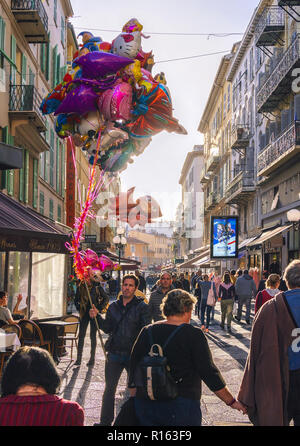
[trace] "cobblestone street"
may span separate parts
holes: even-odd
[[[78,367],[73,366],[69,356],[63,357],[58,367],[62,380],[62,384],[60,393],[64,398],[76,401],[85,409],[85,425],[90,426],[99,421],[102,397],[105,383],[104,376],[104,368],[105,360],[99,341],[96,354],[96,362],[94,367],[87,367],[90,352],[89,333],[87,333],[85,343],[82,365]],[[207,336],[214,360],[221,372],[231,392],[236,396],[239,389],[250,341],[251,327],[243,322],[239,324],[232,322],[232,335],[220,328],[220,307],[218,302],[215,311],[215,316]],[[235,410],[229,408],[214,395],[203,382],[201,404],[203,417],[202,424],[208,426],[218,426],[251,425],[247,416]],[[128,397],[126,386],[126,372],[123,372],[116,394],[116,415],[122,404]],[[200,326],[198,316],[193,316],[192,324]],[[73,360],[77,359],[75,349],[73,355]],[[103,333],[104,341],[108,337]]]

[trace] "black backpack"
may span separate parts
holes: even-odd
[[[137,368],[137,376],[136,383],[142,395],[146,399],[162,401],[163,400],[170,400],[175,399],[178,395],[178,390],[177,383],[180,381],[175,381],[170,372],[170,367],[168,366],[167,359],[164,355],[164,351],[167,345],[174,336],[184,324],[182,324],[175,329],[167,339],[162,347],[158,344],[153,344],[152,329],[152,325],[147,330],[151,347],[148,354],[142,358]]]

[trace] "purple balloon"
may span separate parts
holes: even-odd
[[[80,85],[69,92],[55,112],[54,115],[62,114],[75,113],[79,115],[82,115],[90,111],[97,110],[97,101],[99,97],[94,91],[92,86],[89,86],[84,84],[80,84]]]
[[[115,73],[121,69],[134,62],[132,59],[124,57],[119,56],[115,54],[108,53],[95,51],[87,54],[80,57],[74,62],[82,68],[82,78],[95,79],[102,78],[107,75]]]

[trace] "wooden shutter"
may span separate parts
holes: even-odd
[[[52,199],[49,199],[49,218],[53,220],[54,220],[54,204]]]
[[[27,70],[27,59],[25,55],[23,53],[22,56],[22,60],[21,77],[22,85],[27,85],[27,80],[26,76]]]
[[[42,192],[40,192],[39,208],[40,213],[43,215],[44,215],[44,193]]]
[[[11,36],[11,59],[16,65],[16,40],[14,36],[12,34]],[[11,81],[12,85],[16,85],[16,70],[11,64]]]
[[[39,160],[35,159],[33,161],[33,208],[37,209],[38,195],[38,161]]]
[[[24,201],[27,205],[29,201],[28,199],[29,181],[29,151],[27,150],[25,150],[25,159],[24,178]]]
[[[53,188],[54,184],[54,132],[52,128],[50,131],[50,153],[49,178],[49,183]]]
[[[61,144],[61,189],[60,194],[64,199],[65,195],[65,145],[63,144]],[[77,186],[76,189],[77,191]]]
[[[59,195],[60,191],[60,182],[61,184],[60,178],[60,174],[61,170],[60,165],[60,142],[58,138],[56,140],[56,191]]]
[[[1,16],[0,18],[0,49],[4,51],[5,49],[5,32],[6,24],[3,18]]]
[[[53,89],[56,85],[57,71],[57,50],[58,46],[57,45],[53,48],[52,53],[52,85]]]

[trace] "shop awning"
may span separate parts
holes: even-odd
[[[243,240],[239,245],[238,248],[239,250],[246,247],[247,246],[254,240],[258,237],[256,236],[254,237]]]
[[[23,149],[6,144],[0,142],[0,170],[21,169],[23,166]]]
[[[70,241],[69,236],[69,231],[57,226],[54,222],[39,214],[30,208],[25,206],[8,196],[0,192],[0,251],[44,252],[61,253],[67,254],[69,252],[65,246],[66,241]]]
[[[207,256],[198,261],[194,263],[195,268],[196,267],[200,266],[204,267],[204,266],[206,263],[209,267],[210,261],[210,256]]]
[[[209,253],[209,249],[206,249],[203,253],[197,256],[192,259],[191,259],[186,262],[179,265],[179,268],[191,268],[196,267],[198,266],[198,262],[202,260],[201,259],[205,258]]]
[[[277,235],[290,228],[294,225],[291,224],[289,225],[287,225],[275,228],[275,229],[264,232],[257,238],[247,245],[249,246],[253,246],[261,244]]]

